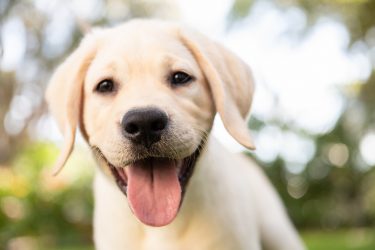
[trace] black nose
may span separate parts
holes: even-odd
[[[125,114],[122,120],[122,124],[123,132],[126,138],[137,144],[141,144],[148,148],[154,143],[159,141],[163,132],[164,132],[167,127],[168,123],[168,118],[167,114],[163,111],[159,109],[155,108],[145,108],[141,109],[135,109],[131,110]]]

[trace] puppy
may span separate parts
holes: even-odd
[[[254,89],[252,76],[248,67],[231,52],[200,34],[172,23],[152,20],[133,20],[117,27],[95,30],[86,36],[78,47],[55,72],[48,87],[47,100],[51,111],[64,135],[64,144],[56,165],[56,173],[60,171],[72,151],[77,125],[90,146],[98,165],[94,182],[95,207],[94,214],[94,239],[97,250],[147,250],[252,249],[300,250],[304,248],[281,203],[274,190],[258,166],[245,156],[233,154],[224,149],[210,134],[215,114],[219,114],[227,130],[240,144],[250,149],[254,148],[246,126],[245,118],[250,109]]]

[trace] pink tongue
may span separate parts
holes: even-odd
[[[146,225],[155,226],[163,226],[169,224],[175,217],[179,208],[181,197],[181,189],[178,178],[176,162],[171,160],[163,159],[152,159],[154,160],[141,161],[137,162],[133,165],[127,167],[126,173],[128,178],[127,194],[131,209],[138,219]]]

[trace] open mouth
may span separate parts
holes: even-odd
[[[116,167],[108,161],[97,147],[93,148],[107,163],[111,171],[120,190],[127,196],[130,207],[135,216],[144,224],[152,226],[163,226],[171,223],[176,216],[181,204],[187,185],[194,170],[195,164],[199,156],[200,150],[202,145],[200,145],[192,155],[182,159],[172,159],[161,157],[150,157],[139,160],[125,167]]]

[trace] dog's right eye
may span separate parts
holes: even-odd
[[[98,84],[95,89],[96,92],[103,93],[109,93],[114,91],[114,85],[113,81],[109,79],[105,79],[98,83]]]

